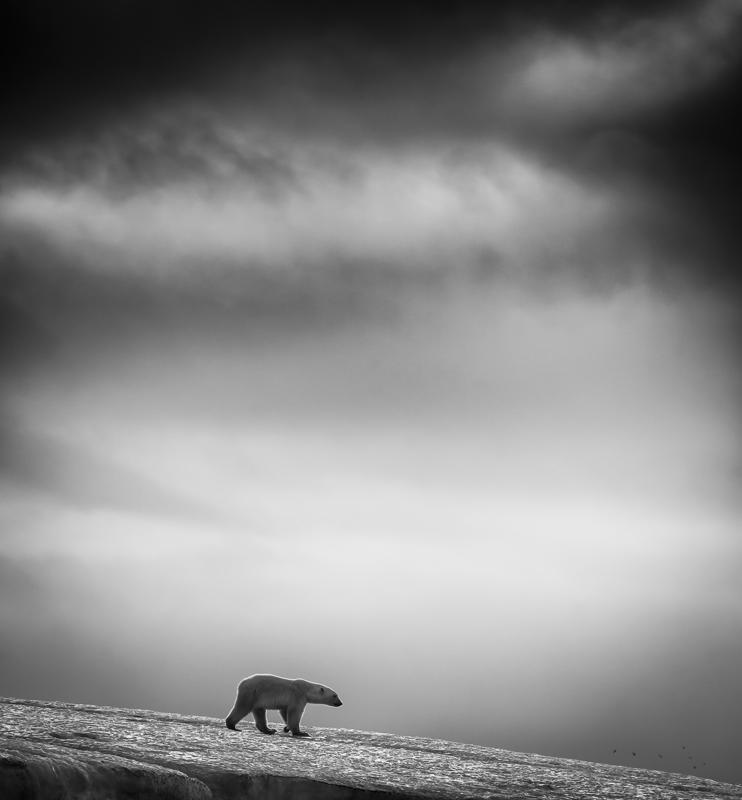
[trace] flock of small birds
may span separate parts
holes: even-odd
[[[687,757],[688,761],[694,762],[695,760],[693,756],[689,754]],[[692,763],[692,769],[697,771],[698,767],[696,763]],[[663,753],[656,753],[658,759],[663,759]],[[631,751],[632,757],[637,757],[637,752],[635,751]],[[612,754],[615,755],[618,753],[618,749],[613,749]],[[703,767],[707,766],[707,762],[704,761],[700,763]],[[681,748],[684,752],[687,749],[685,745],[682,745]]]

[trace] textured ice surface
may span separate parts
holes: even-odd
[[[0,699],[0,799],[7,800],[42,798],[86,798],[171,798],[175,800],[200,800],[208,798],[321,798],[325,800],[351,800],[382,792],[397,798],[596,798],[742,800],[742,787],[683,775],[549,757],[431,739],[340,729],[307,727],[310,739],[260,735],[247,719],[242,732],[227,731],[222,720],[156,712],[39,701]]]

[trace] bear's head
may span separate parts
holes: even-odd
[[[321,704],[338,707],[342,705],[342,702],[339,698],[336,692],[328,687],[318,684],[314,684],[309,691],[307,699],[310,703]]]

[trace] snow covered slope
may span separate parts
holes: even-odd
[[[306,727],[312,738],[298,740],[288,735],[266,736],[258,733],[247,719],[242,732],[227,731],[222,720],[148,711],[26,700],[0,699],[0,796],[1,800],[129,798],[166,798],[170,800],[204,800],[226,798],[352,800],[380,798],[510,798],[517,800],[528,798],[614,798],[742,800],[742,787],[683,775],[540,756],[445,741],[341,729]]]

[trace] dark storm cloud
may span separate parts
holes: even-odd
[[[738,291],[736,213],[742,189],[737,129],[729,114],[739,83],[740,6],[732,2],[643,4],[640,14],[620,3],[315,3],[311,5],[218,2],[210,4],[128,2],[104,11],[96,4],[12,3],[6,7],[10,82],[0,178],[0,221],[3,244],[1,357],[5,368],[56,363],[72,367],[82,352],[103,352],[107,344],[132,351],[152,335],[176,338],[183,331],[274,331],[348,317],[365,308],[392,307],[398,297],[454,283],[470,286],[519,281],[538,291],[561,285],[606,291],[637,281],[668,293],[685,284],[730,294]]]
[[[703,3],[648,3],[638,15],[620,3],[353,3],[123,3],[113,10],[83,1],[61,7],[43,3],[12,3],[6,11],[13,46],[6,54],[12,75],[4,146],[6,190],[18,185],[83,189],[105,185],[106,191],[119,194],[187,180],[218,186],[239,176],[252,192],[300,193],[306,184],[294,151],[309,139],[339,144],[341,157],[318,166],[316,152],[307,157],[315,171],[343,169],[361,185],[365,174],[354,165],[353,148],[370,144],[396,153],[434,146],[465,154],[473,142],[511,147],[545,168],[554,168],[605,187],[636,187],[669,210],[662,224],[638,211],[651,247],[673,260],[691,254],[714,279],[734,279],[730,263],[736,241],[734,215],[741,184],[734,143],[739,137],[727,119],[739,78],[740,7],[724,0]],[[609,236],[607,249],[616,250],[626,236]]]
[[[638,16],[618,2],[393,3],[288,2],[122,3],[111,9],[81,0],[61,7],[41,2],[9,4],[5,26],[11,45],[6,51],[10,109],[6,138],[12,140],[14,131],[25,138],[56,136],[79,130],[81,118],[95,122],[123,113],[142,102],[180,94],[213,98],[229,93],[252,114],[291,127],[297,135],[314,126],[337,134],[434,136],[445,131],[489,136],[494,130],[531,127],[530,135],[565,124],[576,108],[588,105],[578,123],[621,119],[634,112],[638,101],[674,84],[689,87],[734,56],[736,39],[728,34],[736,15],[731,3],[644,3]],[[516,83],[515,94],[502,91],[514,73],[525,69],[525,82]],[[631,92],[616,86],[626,77],[632,81]]]
[[[586,29],[607,16],[619,21],[625,16],[619,3],[539,2],[464,3],[432,2],[379,3],[366,0],[349,4],[333,0],[319,0],[313,3],[222,0],[207,2],[182,2],[167,0],[151,3],[135,0],[105,7],[88,0],[74,0],[61,7],[45,0],[12,0],[3,7],[3,27],[6,34],[5,63],[14,79],[6,89],[21,109],[29,112],[40,97],[62,106],[104,102],[113,106],[128,94],[141,95],[182,85],[220,59],[233,60],[238,53],[256,66],[287,55],[303,43],[324,51],[324,58],[331,61],[344,54],[343,42],[402,64],[451,55],[485,35],[501,35],[539,26]],[[643,3],[643,15],[650,17],[668,3]],[[365,65],[366,78],[372,81],[377,62]],[[112,88],[121,91],[119,97],[106,97]]]
[[[8,5],[13,51],[5,51],[13,73],[0,169],[1,278],[0,358],[3,374],[17,376],[27,367],[75,372],[87,360],[182,336],[283,335],[365,313],[393,313],[400,299],[457,284],[476,288],[504,281],[547,292],[561,285],[608,292],[636,281],[668,293],[685,284],[733,295],[739,290],[737,209],[742,202],[738,127],[728,118],[739,82],[739,6],[722,0],[699,4],[653,3],[632,14],[624,4],[537,3],[311,4],[120,4],[113,13],[85,1],[63,6],[36,3]]]

